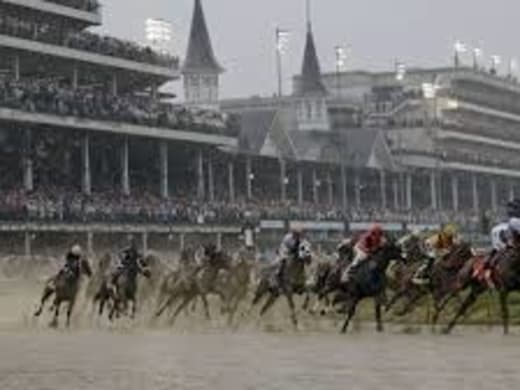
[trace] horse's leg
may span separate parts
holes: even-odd
[[[298,321],[296,313],[296,310],[293,298],[293,294],[291,292],[287,292],[286,295],[285,293],[288,303],[291,313],[291,319],[294,327],[297,329],[298,325]]]
[[[264,304],[260,311],[260,317],[262,317],[271,307],[274,304],[278,297],[278,295],[271,293],[270,293],[268,298],[266,302]]]
[[[413,311],[415,308],[416,303],[422,298],[423,294],[419,291],[417,290],[410,295],[408,296],[408,300],[405,305],[401,310],[396,313],[397,316],[401,317],[406,315]]]
[[[434,302],[434,311],[432,319],[432,332],[434,332],[439,319],[441,313],[443,312],[447,305],[450,301],[458,296],[460,291],[457,290],[450,293],[444,298],[439,302]]]
[[[159,307],[155,314],[155,317],[160,317],[166,309],[172,305],[178,298],[177,294],[171,294],[169,298],[164,302],[162,306]]]
[[[69,301],[69,302],[67,310],[66,327],[70,327],[70,322],[73,309],[75,305],[75,298],[74,298]]]
[[[46,286],[43,293],[40,301],[40,305],[39,307],[33,315],[37,317],[40,316],[43,310],[44,306],[46,302],[52,295],[55,291],[54,288],[49,287],[51,286]]]
[[[188,305],[196,296],[192,294],[188,294],[184,299],[179,306],[178,306],[170,320],[170,325],[173,326],[176,320],[176,319],[181,312],[181,311],[185,309]]]
[[[52,320],[49,325],[49,326],[54,328],[58,327],[59,311],[60,311],[61,301],[57,298],[56,297],[53,304],[54,306],[54,315]]]
[[[203,303],[203,305],[205,316],[207,321],[210,321],[211,319],[209,308],[209,305],[206,294],[204,293],[202,293],[199,295]]]
[[[508,298],[509,292],[507,291],[500,291],[499,296],[501,311],[503,326],[503,331],[506,336],[509,332],[509,317]]]
[[[392,296],[385,308],[385,312],[389,312],[392,308],[397,302],[400,299],[404,296],[405,296],[407,292],[406,289],[402,289],[400,290]]]
[[[480,292],[473,288],[472,288],[469,294],[463,302],[456,314],[447,327],[442,332],[446,334],[450,333],[457,323],[458,319],[464,315],[471,306],[475,303],[477,299],[480,294]]]
[[[349,307],[347,311],[347,315],[341,330],[341,334],[345,334],[348,328],[348,326],[351,320],[355,313],[357,305],[359,301],[357,300],[352,300]]]
[[[380,297],[376,297],[374,298],[375,310],[375,318],[377,326],[377,331],[379,332],[383,332],[382,313],[382,308],[381,299]]]

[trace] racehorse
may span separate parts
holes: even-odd
[[[389,265],[392,261],[403,261],[401,249],[395,242],[389,240],[375,253],[361,263],[358,270],[347,282],[343,283],[341,290],[334,299],[334,304],[342,303],[346,305],[346,317],[343,325],[341,329],[341,333],[346,333],[350,321],[354,315],[358,304],[364,299],[369,297],[374,299],[375,307],[375,316],[377,324],[377,331],[382,333],[383,329],[381,309],[386,300],[386,293],[387,279],[386,272]]]
[[[310,243],[304,240],[300,244],[296,256],[285,260],[285,266],[280,263],[273,264],[262,270],[262,274],[252,302],[250,311],[267,295],[267,299],[260,311],[260,316],[263,316],[273,305],[281,295],[285,296],[288,302],[291,313],[291,321],[296,328],[298,324],[293,296],[295,294],[303,294],[305,291],[305,284],[306,280],[305,273],[305,267],[311,264],[312,258]]]
[[[520,252],[519,248],[513,247],[509,247],[497,252],[495,260],[495,265],[491,271],[492,279],[495,286],[499,294],[499,299],[501,311],[504,335],[509,333],[509,318],[508,297],[511,292],[520,290]],[[456,325],[458,321],[477,300],[479,296],[489,288],[488,284],[484,277],[475,273],[475,270],[482,268],[483,257],[476,257],[470,266],[465,267],[460,273],[458,279],[457,292],[469,288],[469,293],[461,304],[453,318],[448,325],[443,331],[443,333],[450,333]]]
[[[169,288],[168,297],[156,312],[155,316],[159,317],[170,307],[179,300],[181,301],[170,320],[172,325],[182,310],[198,297],[200,297],[203,303],[207,320],[211,319],[207,297],[208,293],[215,293],[225,300],[225,295],[220,291],[216,285],[217,279],[221,270],[229,270],[232,259],[225,253],[216,249],[214,245],[208,245],[203,248],[203,257],[198,265],[193,272],[184,274]]]
[[[57,327],[58,323],[61,304],[68,301],[66,324],[68,328],[70,325],[70,319],[76,300],[80,285],[81,277],[83,274],[89,277],[93,274],[89,262],[85,259],[80,259],[78,268],[71,270],[62,270],[48,280],[44,288],[39,307],[33,315],[38,318],[41,314],[47,300],[54,294],[54,299],[53,303],[54,315],[53,319],[50,324],[51,327]]]
[[[137,308],[138,274],[140,274],[147,278],[151,275],[149,270],[143,259],[138,259],[134,264],[123,268],[112,282],[112,275],[107,276],[93,299],[99,302],[99,309],[98,314],[102,316],[105,305],[110,302],[111,306],[108,317],[112,321],[115,316],[119,316],[128,312],[131,302],[132,306],[130,317],[134,319]]]

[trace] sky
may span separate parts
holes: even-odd
[[[517,20],[520,13],[520,1],[513,0],[313,0],[311,16],[322,71],[334,70],[334,46],[350,46],[346,69],[390,70],[397,59],[409,66],[444,66],[450,63],[454,41],[459,40],[470,46],[483,48],[483,61],[488,62],[491,55],[501,55],[505,69],[510,58],[520,58],[520,24]],[[291,32],[289,46],[283,60],[284,92],[290,92],[291,76],[300,72],[306,27],[304,0],[202,0],[216,56],[226,70],[221,82],[223,98],[259,95],[271,95],[276,91],[275,30],[277,26]],[[167,19],[173,24],[174,39],[170,49],[182,58],[185,52],[193,8],[193,0],[100,0],[103,5],[103,26],[97,31],[145,43],[144,24],[147,17]],[[181,83],[177,82],[173,90],[179,89]],[[468,52],[466,62],[471,62]]]

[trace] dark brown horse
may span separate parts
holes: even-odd
[[[293,298],[294,294],[301,294],[305,293],[306,274],[305,273],[306,266],[310,265],[312,261],[312,255],[310,245],[307,241],[303,241],[298,249],[298,253],[295,257],[285,260],[285,265],[280,269],[281,263],[274,264],[270,265],[261,271],[260,281],[255,292],[250,311],[265,297],[268,297],[260,311],[260,316],[263,316],[273,305],[282,294],[286,297],[291,313],[291,319],[294,326],[297,327],[298,323],[295,306]]]
[[[359,268],[356,272],[347,282],[342,285],[341,290],[334,299],[334,304],[342,303],[346,307],[346,317],[340,333],[346,333],[350,321],[354,315],[358,304],[365,298],[373,298],[375,305],[375,315],[377,326],[379,333],[383,331],[381,307],[386,303],[386,295],[387,279],[386,272],[389,265],[392,261],[403,261],[401,249],[395,242],[389,240],[385,245],[367,259],[360,264]]]
[[[54,294],[53,308],[54,310],[54,317],[50,324],[51,327],[57,327],[58,323],[61,304],[68,301],[66,324],[68,328],[70,325],[70,320],[80,286],[81,276],[86,275],[89,277],[93,274],[89,263],[86,259],[81,259],[79,262],[79,267],[74,270],[62,270],[48,280],[44,288],[39,307],[34,314],[35,318],[40,316],[47,301]]]
[[[495,259],[495,266],[492,271],[492,278],[499,295],[504,335],[509,332],[509,318],[508,297],[511,292],[516,291],[520,291],[520,248],[509,247],[498,252]],[[458,276],[458,282],[454,292],[458,292],[469,288],[469,293],[459,307],[456,314],[443,331],[445,333],[450,333],[457,323],[460,318],[465,315],[468,309],[477,301],[478,297],[488,289],[487,281],[482,277],[476,276],[475,270],[480,267],[479,262],[483,262],[483,257],[476,257],[472,263],[461,271]]]

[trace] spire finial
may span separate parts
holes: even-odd
[[[310,0],[306,0],[306,18],[307,28],[309,32],[311,29],[311,2]]]

